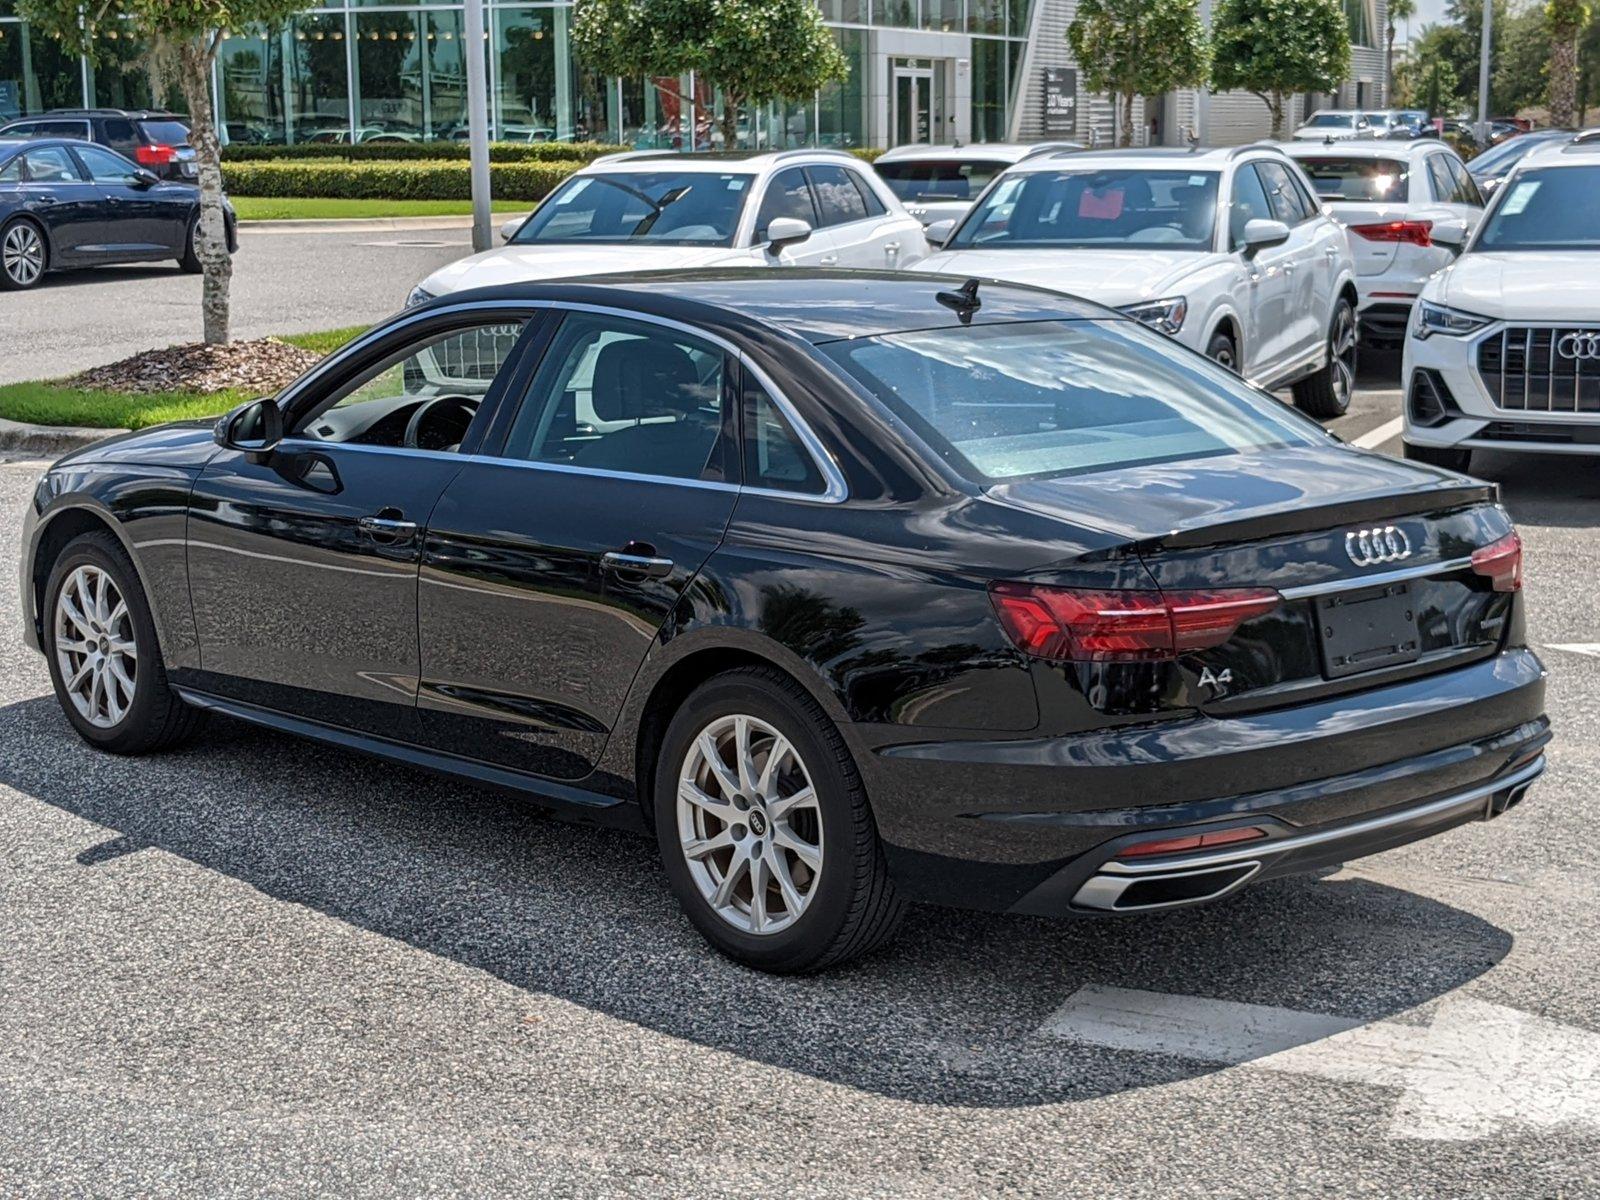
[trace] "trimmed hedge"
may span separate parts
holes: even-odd
[[[465,142],[435,141],[431,142],[383,142],[352,145],[332,143],[305,143],[293,145],[231,145],[223,152],[224,163],[335,161],[350,162],[444,162],[469,160],[469,147]],[[515,143],[499,142],[490,144],[491,163],[556,162],[588,162],[602,155],[624,151],[631,147],[602,143]],[[850,154],[870,163],[884,152],[881,148],[850,148]]]
[[[470,165],[465,162],[310,162],[223,163],[225,191],[238,196],[274,198],[299,197],[400,200],[470,200]],[[529,163],[490,163],[491,187],[496,199],[537,202],[585,164],[578,162],[537,162]]]
[[[429,142],[381,142],[352,145],[333,143],[304,143],[292,145],[268,145],[234,144],[226,148],[223,155],[224,163],[241,163],[326,160],[350,162],[468,161],[470,150],[467,142],[433,141]],[[490,144],[490,161],[511,163],[560,161],[587,162],[603,154],[618,152],[626,147],[602,143],[523,143],[499,142]]]

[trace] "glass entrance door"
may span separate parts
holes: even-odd
[[[892,61],[891,116],[892,144],[896,146],[942,141],[941,101],[936,86],[936,74],[932,60],[897,59]]]

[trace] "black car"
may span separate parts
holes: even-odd
[[[0,139],[25,138],[66,138],[92,142],[109,147],[162,179],[192,180],[197,178],[197,154],[189,142],[189,128],[182,117],[165,111],[108,109],[59,109],[9,122],[0,128]]]
[[[200,198],[197,186],[164,181],[104,147],[63,139],[0,141],[0,290],[25,290],[39,285],[46,271],[175,259],[186,272],[203,270],[195,245]],[[226,217],[229,251],[236,249],[236,227],[230,210]]]
[[[637,275],[469,291],[407,310],[337,353],[278,396],[241,406],[215,425],[184,423],[118,438],[60,460],[42,479],[24,526],[21,577],[28,642],[44,651],[67,720],[95,747],[131,754],[173,745],[209,710],[533,796],[587,818],[654,828],[671,885],[692,921],[722,951],[766,970],[810,970],[863,953],[890,934],[908,900],[1057,916],[1143,911],[1213,900],[1255,880],[1320,867],[1504,812],[1545,767],[1544,669],[1525,643],[1519,539],[1489,484],[1353,449],[1234,375],[1118,313],[1042,290],[918,275],[792,271]]]

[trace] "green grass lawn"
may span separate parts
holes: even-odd
[[[369,219],[429,216],[468,216],[472,212],[470,201],[331,199],[309,197],[275,198],[230,196],[239,220]],[[492,211],[499,214],[525,213],[533,207],[529,201],[492,200]]]
[[[230,391],[205,395],[181,392],[132,395],[122,393],[70,388],[57,381],[37,381],[0,386],[0,418],[45,425],[138,429],[168,422],[217,415],[254,396],[246,392]],[[366,329],[359,326],[329,331],[281,336],[281,340],[320,354],[327,354]]]

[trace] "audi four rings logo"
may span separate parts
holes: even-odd
[[[1600,360],[1600,332],[1573,332],[1564,336],[1557,342],[1557,351],[1564,358],[1575,360]]]
[[[1404,531],[1392,525],[1351,531],[1345,534],[1345,551],[1352,562],[1358,566],[1370,566],[1401,561],[1411,556],[1412,548],[1408,538]]]

